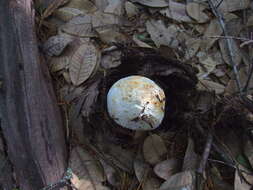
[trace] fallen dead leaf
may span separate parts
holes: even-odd
[[[125,4],[125,10],[128,17],[130,18],[135,16],[138,15],[139,11],[137,7],[138,6],[135,6],[132,2],[128,1],[126,1]]]
[[[127,149],[123,149],[122,147],[111,142],[113,137],[112,136],[109,136],[105,137],[100,137],[103,139],[98,145],[104,156],[106,160],[108,160],[115,166],[116,166],[124,171],[128,172],[129,173],[133,173],[134,171],[133,165],[135,157],[135,153],[131,150]]]
[[[145,140],[143,146],[143,154],[146,161],[151,164],[156,164],[162,161],[167,152],[167,149],[162,138],[159,136],[155,134],[148,136]]]
[[[42,20],[52,15],[59,7],[64,5],[70,1],[68,0],[59,0],[57,1],[52,1],[52,2],[46,9],[43,13],[41,17],[42,17]]]
[[[210,91],[215,91],[216,94],[220,94],[224,93],[225,87],[224,85],[208,80],[203,79],[199,79],[199,84],[198,82],[197,86],[199,90]]]
[[[239,165],[238,168],[239,169],[243,171],[240,171],[241,175],[242,173],[243,179],[239,174],[239,171],[237,170],[235,171],[234,188],[234,190],[251,190],[253,183],[253,176],[249,174],[250,172],[249,170],[241,165]],[[246,179],[247,181],[247,182],[245,181]]]
[[[55,17],[60,19],[61,20],[65,22],[67,22],[73,18],[80,15],[84,15],[85,13],[82,11],[78,9],[68,7],[64,7],[59,9],[54,13],[54,15]]]
[[[72,8],[78,9],[84,12],[85,13],[92,13],[96,11],[97,9],[95,5],[92,1],[88,0],[72,0],[65,6]]]
[[[77,86],[81,84],[89,78],[93,72],[96,67],[98,63],[99,57],[99,53],[95,46],[91,44],[84,44],[80,46],[73,55],[71,59],[71,63],[69,68],[70,76],[72,83]]]
[[[49,56],[59,56],[62,52],[67,46],[69,44],[74,40],[70,37],[65,35],[57,35],[49,38],[43,45],[43,49],[45,53]]]
[[[96,32],[98,33],[100,40],[104,42],[105,43],[109,44],[118,43],[122,43],[126,42],[126,38],[123,34],[119,32],[119,28],[115,26],[106,26],[104,27],[100,27],[96,28]]]
[[[113,14],[119,16],[123,16],[124,11],[122,10],[124,10],[123,5],[124,7],[124,1],[118,1],[112,0],[108,0],[108,4],[109,3],[105,9],[104,8],[104,13],[108,13]]]
[[[197,154],[195,152],[194,147],[194,143],[192,139],[190,138],[189,137],[188,142],[187,148],[186,150],[183,163],[183,167],[182,170],[185,171],[191,170],[194,171],[197,169],[199,163],[199,159]]]
[[[106,26],[119,25],[120,23],[119,17],[115,15],[106,13],[103,13],[99,11],[95,12],[92,16],[92,25],[95,30],[96,30],[96,28],[102,27]]]
[[[206,51],[212,47],[213,45],[219,38],[212,38],[212,36],[221,36],[223,32],[221,27],[220,26],[219,21],[216,19],[212,19],[210,23],[206,29],[204,33],[203,38],[201,42],[201,49],[205,50]]]
[[[196,176],[195,172],[191,171],[185,171],[176,174],[172,176],[160,186],[159,190],[195,190]]]
[[[244,87],[246,84],[248,80],[249,70],[247,67],[242,67],[239,71],[238,77],[239,76],[242,87]],[[232,78],[231,78],[225,90],[226,93],[231,94],[238,93],[238,91],[234,77]],[[248,88],[249,89],[248,93],[252,93],[253,89],[252,91],[253,83],[253,79],[252,77],[249,81]]]
[[[174,25],[172,25],[167,28],[166,28],[164,24],[161,20],[157,21],[153,20],[149,20],[151,21],[147,21],[146,26],[147,30],[157,47],[160,47],[161,45],[165,45],[169,47],[174,48],[178,47],[179,41],[178,43],[177,36],[178,32],[179,32],[178,28]]]
[[[203,23],[208,22],[210,18],[209,17],[205,12],[204,14],[204,10],[208,7],[200,3],[196,2],[189,2],[188,4],[187,2],[186,8],[188,15],[199,23]]]
[[[168,6],[168,2],[165,1],[167,0],[134,0],[132,1],[146,6],[147,6],[155,8],[167,7]]]
[[[220,64],[220,63],[216,61],[211,57],[210,58],[210,53],[209,55],[205,53],[201,52],[196,56],[199,58],[199,62],[200,62],[198,66],[197,64],[198,70],[199,68],[199,73],[197,75],[199,79],[205,79],[209,74],[213,72],[217,65]]]
[[[171,159],[165,160],[155,165],[154,170],[155,174],[159,177],[165,180],[167,180],[173,175],[179,172],[180,172],[181,163],[178,159],[172,158]]]
[[[185,44],[186,48],[185,53],[185,59],[187,60],[192,58],[198,51],[200,47],[201,41],[200,39],[192,38],[189,37],[186,41]]]
[[[120,180],[121,180],[119,175],[116,169],[115,169],[110,165],[105,162],[106,161],[101,160],[100,161],[103,166],[107,180],[110,184],[111,185],[116,188],[120,188]]]
[[[52,57],[52,59],[50,61],[50,71],[53,72],[57,72],[68,68],[70,58],[67,56],[62,56],[58,57]]]
[[[218,9],[217,7],[218,11],[219,11],[223,13],[231,12],[245,9],[249,7],[250,5],[250,0],[239,0],[241,1],[235,0],[225,0],[221,1],[221,4],[220,2],[215,0],[211,0],[215,7],[216,6],[219,4]]]
[[[180,3],[170,0],[169,3],[169,7],[165,9],[163,9],[159,12],[163,15],[178,22],[182,22],[193,23],[194,21],[187,15],[186,10],[186,5],[181,3]]]
[[[81,37],[79,38],[88,37],[95,37],[96,35],[92,28],[91,19],[92,18],[91,15],[90,15],[86,14],[88,15],[74,17],[74,18],[69,21],[69,22],[63,25],[59,28],[59,31],[70,35],[76,37]]]
[[[148,190],[157,190],[159,189],[160,183],[158,179],[152,176],[152,170],[148,164],[146,164],[144,160],[142,160],[136,159],[134,162],[134,166],[135,174],[143,189]]]
[[[102,187],[102,183],[105,179],[103,170],[98,161],[93,158],[88,152],[80,147],[76,147],[71,151],[69,167],[72,169],[74,176],[71,180],[72,184],[79,190],[88,190],[109,189],[103,186]]]

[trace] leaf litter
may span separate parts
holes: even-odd
[[[248,0],[217,1],[213,0],[197,1],[137,0],[127,1],[99,0],[94,1],[84,0],[69,0],[51,4],[38,19],[40,28],[39,38],[44,40],[44,36],[52,36],[43,42],[42,48],[48,59],[49,67],[56,85],[59,102],[63,102],[66,112],[64,120],[68,123],[69,131],[68,140],[72,146],[70,155],[69,166],[73,171],[72,183],[78,190],[87,189],[139,190],[144,189],[174,190],[179,189],[196,190],[196,181],[200,175],[206,190],[227,189],[249,190],[252,185],[252,121],[247,117],[253,109],[251,104],[242,101],[251,96],[252,90],[252,49],[251,45],[252,35],[252,13],[252,3]],[[160,86],[165,87],[167,96],[166,115],[160,129],[144,134],[139,138],[135,138],[135,131],[121,130],[109,117],[106,110],[106,93],[115,80],[131,74],[140,74],[151,77],[159,82]],[[209,130],[214,138],[210,150],[205,144]],[[44,28],[50,24],[57,29],[55,33],[43,34]],[[206,163],[203,174],[197,172],[203,159]],[[239,139],[227,131],[247,138]]]

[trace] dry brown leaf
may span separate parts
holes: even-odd
[[[178,22],[182,22],[193,23],[194,21],[187,15],[186,10],[186,5],[181,3],[175,2],[171,0],[169,2],[169,7],[165,9],[163,9],[159,12],[169,18],[174,20]]]
[[[146,161],[151,164],[156,164],[162,161],[164,157],[167,153],[167,149],[162,138],[159,136],[155,134],[148,136],[145,140],[143,146],[143,154]]]
[[[230,55],[232,55],[232,59],[233,59],[234,64],[238,65],[239,65],[242,59],[241,51],[238,46],[235,40],[233,39],[229,39],[231,46],[231,51],[233,52],[229,53],[229,50],[226,45],[227,42],[225,40],[227,39],[219,39],[219,44],[222,55],[223,58],[225,62],[229,65],[233,64],[233,63],[231,63],[230,59]]]
[[[204,11],[207,7],[204,5],[200,3],[194,2],[189,2],[188,4],[187,2],[186,8],[188,15],[199,23],[204,23],[208,21],[210,20],[208,19],[210,19],[206,13],[204,13]]]
[[[195,190],[196,176],[195,172],[191,171],[185,171],[176,174],[172,176],[166,181],[163,183],[159,189],[160,190]]]
[[[237,16],[238,15],[231,13],[229,13],[224,16],[226,27],[227,35],[230,36],[239,36],[242,31],[243,27],[245,27],[245,24],[243,22],[241,17]]]
[[[69,44],[74,40],[70,37],[65,35],[57,35],[49,38],[43,45],[43,49],[45,53],[49,56],[59,56],[66,47]]]
[[[186,41],[185,44],[186,48],[185,55],[185,59],[187,60],[193,57],[198,51],[200,47],[201,41],[200,39],[192,38],[189,37]]]
[[[206,51],[212,47],[214,43],[219,39],[217,38],[212,38],[212,36],[221,36],[221,35],[223,32],[218,20],[217,19],[213,19],[208,26],[204,33],[204,34],[201,44],[201,48]]]
[[[134,162],[134,166],[135,174],[139,182],[141,183],[142,189],[149,190],[158,190],[160,185],[160,184],[159,180],[151,175],[152,170],[148,164],[146,164],[144,160],[140,160],[136,159]]]
[[[92,16],[92,25],[95,30],[97,28],[100,27],[115,25],[119,25],[119,17],[115,15],[106,13],[103,13],[99,11],[95,12]]]
[[[120,65],[121,63],[121,51],[114,51],[110,52],[102,56],[101,62],[101,66],[106,69],[114,68]]]
[[[199,163],[199,159],[198,156],[195,152],[194,147],[194,143],[192,139],[190,137],[188,140],[188,143],[184,158],[183,166],[182,170],[185,171],[190,170],[195,171],[197,168]]]
[[[102,27],[96,28],[96,32],[98,33],[100,40],[104,42],[105,43],[109,44],[116,43],[122,43],[126,42],[126,38],[123,34],[119,32],[119,30],[116,26],[112,26],[110,27]]]
[[[82,16],[78,16],[72,19],[67,23],[59,28],[60,31],[64,33],[66,33],[70,35],[83,38],[84,37],[95,37],[96,35],[92,28],[91,21],[91,16],[87,14],[88,15]]]
[[[42,15],[42,19],[44,19],[50,16],[61,6],[67,3],[68,2],[70,1],[68,0],[58,0],[56,1],[52,1],[52,2],[43,13]]]
[[[95,5],[92,1],[88,0],[72,0],[65,6],[72,8],[78,9],[85,12],[86,13],[91,13],[97,10],[96,6]]]
[[[125,4],[125,10],[128,17],[130,18],[135,16],[138,15],[139,11],[137,7],[131,2],[130,1],[126,1]]]
[[[62,74],[65,80],[68,84],[71,84],[71,80],[69,72],[65,71],[64,70]]]
[[[168,7],[168,2],[165,1],[167,0],[133,0],[132,2],[140,3],[140,4],[151,7],[155,8]]]
[[[135,174],[137,178],[140,183],[144,181],[145,180],[147,180],[148,174],[152,171],[150,166],[146,163],[145,162],[144,160],[141,160],[137,158],[134,161],[134,168]]]
[[[80,147],[76,147],[71,151],[69,167],[72,169],[74,176],[71,180],[72,184],[79,190],[97,190],[108,189],[105,187],[101,185],[103,184],[101,184],[105,179],[103,170],[98,161],[93,157],[85,150]]]
[[[53,72],[57,72],[68,68],[70,58],[67,56],[62,56],[58,57],[52,57],[52,59],[50,61],[50,71]]]
[[[199,73],[197,75],[199,79],[203,79],[207,77],[210,73],[212,73],[218,64],[221,64],[208,55],[205,53],[201,52],[196,56],[199,58],[199,62],[200,62],[198,66],[197,64],[198,70],[199,68]]]
[[[124,1],[118,1],[112,0],[108,0],[108,4],[109,3],[107,7],[105,8],[104,13],[108,13],[120,16],[123,16],[124,10],[123,12],[124,8],[123,10]]]
[[[218,11],[222,12],[223,13],[231,12],[241,10],[245,10],[243,9],[249,8],[250,4],[250,0],[222,0],[221,3],[218,7]],[[211,0],[215,7],[219,3],[220,3],[220,1],[212,0]]]
[[[238,76],[239,76],[242,87],[244,87],[246,84],[248,79],[249,73],[249,69],[245,67],[244,67],[240,69],[239,72]],[[235,79],[233,77],[228,83],[228,85],[226,87],[225,92],[229,94],[233,94],[238,92],[238,91]],[[249,81],[248,89],[249,89],[248,93],[252,93],[253,92],[252,87],[253,89],[253,79],[252,77]]]
[[[65,7],[61,8],[56,11],[55,10],[54,16],[59,19],[65,22],[67,22],[71,20],[73,18],[80,15],[84,15],[85,13],[82,11],[78,9],[68,7]]]
[[[134,172],[133,167],[134,160],[135,158],[135,154],[132,149],[124,149],[120,146],[112,142],[113,141],[112,138],[116,138],[112,136],[114,135],[108,134],[106,135],[108,136],[102,136],[101,139],[103,139],[99,141],[98,145],[100,149],[103,153],[105,157],[105,160],[110,160],[110,164],[111,162],[113,165],[118,167],[124,171],[129,172],[127,173],[132,173]]]
[[[199,84],[198,82],[197,86],[199,90],[210,91],[215,91],[216,94],[221,94],[223,93],[225,89],[224,85],[208,80],[203,79],[199,79]]]
[[[120,179],[121,180],[119,175],[116,169],[115,169],[110,165],[105,162],[106,161],[101,160],[101,163],[103,166],[107,180],[110,184],[111,185],[116,188],[120,188],[120,181],[121,183]]]
[[[97,10],[103,11],[104,11],[104,10],[108,4],[108,0],[96,0],[92,1],[95,2],[95,6],[99,9]]]
[[[165,180],[167,180],[173,175],[180,171],[181,163],[178,159],[172,158],[171,159],[165,160],[155,165],[154,170],[155,174],[159,177]]]
[[[179,43],[177,39],[177,37],[179,30],[176,25],[170,25],[167,29],[164,24],[161,20],[158,21],[152,20],[146,22],[146,26],[147,30],[157,47],[159,47],[162,45],[168,46],[169,47],[174,48],[178,47]]]
[[[88,79],[91,75],[96,67],[98,63],[99,55],[99,53],[95,46],[91,44],[84,44],[80,46],[73,55],[71,59],[71,63],[69,68],[70,76],[72,83],[77,86],[79,85]]]
[[[239,164],[238,169],[243,170],[241,171],[240,172],[243,176],[243,179],[239,174],[239,171],[237,169],[235,173],[234,186],[234,190],[250,190],[252,189],[253,181],[253,176],[249,173],[252,173],[246,168],[241,165],[240,166]],[[245,180],[246,178],[247,182]]]

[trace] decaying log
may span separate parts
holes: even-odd
[[[0,0],[0,82],[0,118],[2,130],[7,147],[7,153],[13,166],[17,181],[21,190],[38,190],[49,184],[59,181],[63,176],[66,169],[66,146],[63,127],[59,109],[56,104],[56,100],[50,79],[46,68],[43,68],[43,64],[40,60],[34,28],[34,12],[32,0]]]

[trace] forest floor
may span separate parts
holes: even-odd
[[[252,59],[253,27],[253,3],[249,0],[117,0],[58,0],[47,6],[39,2],[35,4],[36,10],[37,35],[41,43],[41,51],[46,57],[64,119],[69,149],[69,167],[72,171],[71,183],[77,190],[176,190],[180,189],[189,190],[201,189],[208,190],[250,190],[253,186],[253,114],[252,94],[253,80],[251,76],[253,71]],[[119,79],[130,75],[142,75],[157,81],[165,91],[166,99],[165,117],[160,127],[149,131],[137,131],[125,129],[115,123],[107,113],[106,100],[107,93],[112,84]]]

